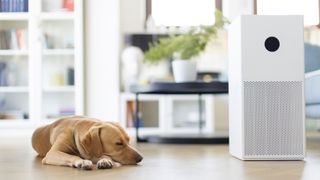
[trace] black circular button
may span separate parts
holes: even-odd
[[[271,36],[266,39],[264,44],[266,49],[271,52],[277,51],[278,50],[280,46],[280,41],[275,37]]]

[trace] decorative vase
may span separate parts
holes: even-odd
[[[180,82],[191,82],[196,80],[197,73],[196,68],[196,62],[192,60],[175,60],[173,61],[172,62],[173,73],[175,81],[175,82],[179,83]]]
[[[130,90],[130,86],[134,84],[137,84],[139,80],[139,78],[141,67],[141,63],[144,57],[143,52],[139,47],[131,46],[127,46],[123,51],[121,57],[122,67],[121,71],[122,75],[122,84],[123,82],[125,92],[129,92]]]

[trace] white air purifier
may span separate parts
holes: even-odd
[[[237,158],[244,160],[299,160],[303,159],[305,155],[304,92],[304,53],[303,16],[265,16],[243,15],[234,21],[229,27],[229,119],[230,153]]]

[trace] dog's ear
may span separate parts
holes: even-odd
[[[103,151],[103,149],[100,137],[101,126],[94,126],[90,128],[87,133],[84,134],[80,140],[81,145],[85,152],[89,155],[97,157],[100,157]]]
[[[119,129],[119,130],[127,142],[131,141],[130,140],[129,136],[128,135],[124,129],[124,128],[121,127],[120,124],[119,124],[115,122],[109,122],[110,124],[114,126],[118,129]]]

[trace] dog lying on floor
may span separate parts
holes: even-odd
[[[129,145],[129,138],[124,129],[115,123],[101,121],[96,119],[79,116],[75,116],[73,117],[69,117],[58,120],[51,124],[36,129],[32,137],[32,145],[35,151],[43,158],[42,163],[46,164],[63,166],[67,166],[89,170],[93,169],[94,165],[92,164],[97,164],[97,169],[108,169],[113,167],[117,163],[130,165],[139,163],[142,159],[141,155]]]

